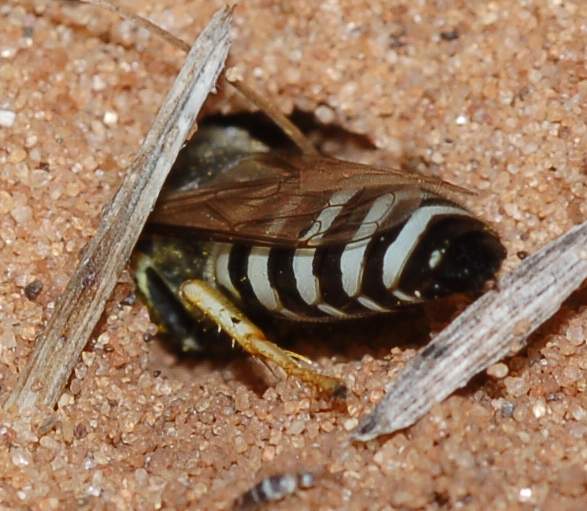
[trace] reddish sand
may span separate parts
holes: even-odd
[[[143,306],[124,299],[133,289],[129,276],[124,275],[56,410],[33,410],[27,415],[0,414],[0,506],[4,509],[226,509],[236,497],[262,477],[282,470],[317,470],[317,486],[287,498],[274,508],[293,510],[508,509],[587,510],[586,293],[577,292],[532,341],[527,351],[493,368],[406,431],[365,444],[349,444],[348,433],[381,396],[385,385],[425,341],[449,322],[456,309],[453,303],[333,331],[297,329],[287,335],[291,348],[310,357],[346,380],[351,390],[346,406],[335,408],[296,381],[279,379],[241,355],[223,360],[182,362],[149,339],[155,330]],[[363,136],[376,147],[372,151],[349,135],[324,134],[321,149],[339,156],[392,165],[407,165],[484,193],[470,205],[496,227],[510,253],[504,269],[586,218],[587,78],[587,3],[580,0],[491,1],[438,0],[433,2],[346,0],[279,2],[252,0],[236,8],[231,62],[261,91],[288,113],[294,108],[314,114],[317,120]],[[0,399],[10,391],[97,221],[99,210],[110,199],[173,79],[183,56],[150,34],[95,8],[68,7],[58,1],[8,1],[0,6]],[[175,0],[171,2],[134,0],[124,4],[191,41],[222,1]],[[208,112],[243,110],[244,102],[225,92],[209,101]],[[36,278],[42,282],[42,290],[27,288]]]

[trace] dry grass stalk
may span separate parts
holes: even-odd
[[[235,72],[234,68],[229,68],[225,74],[226,82],[238,91],[254,105],[268,115],[292,140],[305,154],[318,155],[317,150],[313,145],[303,134],[299,128],[295,125],[270,101],[266,99],[243,81]],[[191,49],[187,43],[148,19],[133,12],[108,0],[72,0],[79,3],[97,6],[113,12],[123,18],[130,20],[137,25],[153,33],[181,51],[187,52]]]
[[[501,279],[498,289],[489,292],[474,303],[411,360],[388,389],[383,399],[370,414],[364,417],[353,438],[364,441],[408,427],[428,412],[431,407],[465,385],[472,377],[506,356],[516,353],[526,345],[528,337],[557,311],[565,299],[587,279],[587,221],[566,233],[523,261],[515,270]]]
[[[38,404],[54,406],[99,318],[120,274],[125,266],[168,173],[201,107],[223,68],[230,44],[231,10],[226,8],[217,12],[193,45],[179,74],[118,191],[104,211],[96,234],[89,244],[64,293],[60,298],[44,332],[40,335],[28,365],[22,373],[17,384],[8,397],[4,407],[16,406],[19,410]]]

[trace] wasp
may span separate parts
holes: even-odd
[[[234,503],[233,508],[236,511],[241,511],[254,509],[263,505],[280,500],[294,493],[298,490],[311,488],[315,485],[316,477],[314,473],[307,471],[302,471],[295,473],[290,473],[276,474],[268,477],[262,480],[250,489],[241,495]]]
[[[242,82],[232,82],[243,94],[257,104],[293,142],[291,150],[277,150],[238,126],[203,126],[183,149],[150,220],[152,233],[139,245],[134,266],[139,290],[146,298],[153,316],[163,329],[194,350],[205,349],[206,331],[217,329],[227,334],[248,353],[273,362],[289,373],[336,395],[344,393],[344,385],[336,378],[318,372],[305,357],[280,348],[249,317],[261,313],[299,322],[343,321],[396,311],[403,307],[437,299],[455,293],[476,293],[496,274],[506,253],[496,233],[453,198],[468,191],[439,179],[397,169],[379,168],[340,160],[319,154],[301,132],[272,105]]]

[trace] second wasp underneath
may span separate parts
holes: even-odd
[[[451,184],[417,174],[350,163],[314,154],[275,151],[240,127],[211,125],[202,128],[179,156],[169,182],[150,221],[157,231],[143,240],[134,261],[137,284],[162,328],[194,349],[203,347],[203,327],[210,324],[223,330],[248,352],[275,362],[286,371],[333,393],[342,388],[338,380],[314,371],[302,357],[279,348],[247,317],[246,312],[262,312],[297,321],[337,321],[394,311],[403,306],[431,300],[455,293],[478,292],[499,268],[506,252],[493,230],[449,197],[460,191]]]

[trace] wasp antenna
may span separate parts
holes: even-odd
[[[319,153],[313,145],[293,123],[273,104],[262,97],[253,89],[246,84],[241,78],[237,76],[234,68],[229,68],[225,74],[226,81],[230,84],[246,98],[269,117],[295,144],[305,155],[318,155]]]

